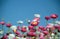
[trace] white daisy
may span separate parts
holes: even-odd
[[[24,22],[20,20],[16,22],[19,24],[22,24]]]
[[[52,33],[51,36],[54,37],[54,33]]]
[[[60,21],[59,21],[54,22],[60,25]]]
[[[49,23],[49,24],[52,28],[54,25],[53,23]]]
[[[26,21],[29,23],[32,21],[28,20]]]
[[[22,37],[22,39],[27,39],[23,37]]]
[[[9,34],[8,39],[12,39],[16,37],[15,36],[14,34]]]
[[[9,28],[13,30],[18,28],[17,27],[17,26],[14,25]]]
[[[0,30],[0,34],[3,34],[4,33],[3,30]]]
[[[40,14],[34,14],[35,17],[40,17]]]
[[[16,39],[22,39],[20,37],[16,37]]]

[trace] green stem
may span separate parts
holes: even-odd
[[[8,28],[8,34],[10,32],[10,28]]]
[[[55,20],[54,18],[52,23],[55,25]]]
[[[48,25],[48,19],[46,22],[46,25]]]
[[[4,29],[2,24],[2,31]]]
[[[2,24],[2,28],[3,34],[1,35],[4,35],[4,28]]]

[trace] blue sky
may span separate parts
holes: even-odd
[[[34,18],[34,14],[36,14],[36,13],[41,15],[40,20],[40,24],[38,25],[42,25],[45,26],[46,24],[46,20],[43,18],[46,16],[50,16],[51,14],[55,14],[54,13],[59,15],[58,21],[59,19],[60,21],[60,14],[59,16],[60,12],[60,1],[58,0],[0,0],[0,21],[2,17],[3,19],[4,17],[5,22],[6,22],[10,21],[13,25],[17,25],[17,21],[20,20],[24,21],[24,24],[22,25],[27,25],[26,21],[24,20],[28,19],[32,20]],[[51,19],[49,22],[52,21]]]

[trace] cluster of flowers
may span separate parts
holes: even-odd
[[[53,19],[53,23],[49,23],[47,22],[47,23],[46,27],[42,26],[38,26],[38,25],[40,21],[39,22],[40,18],[40,15],[38,14],[33,15],[35,16],[33,20],[32,21],[28,20],[28,24],[30,25],[26,26],[21,26],[23,27],[19,26],[15,26],[10,23],[6,23],[3,21],[0,22],[0,25],[2,25],[2,30],[0,30],[0,35],[2,34],[3,36],[2,37],[0,36],[0,39],[60,39],[60,21],[55,21],[55,19],[59,16],[57,14],[53,14],[50,16],[45,16],[46,21],[48,21],[51,19]],[[3,34],[3,30],[2,32],[4,25],[8,28],[9,28],[8,32],[5,34]],[[23,23],[23,21],[19,21],[16,23],[21,24]],[[10,31],[11,29],[13,32],[13,33]]]

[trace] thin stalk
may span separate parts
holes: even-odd
[[[55,26],[55,19],[53,19],[53,23]]]
[[[8,34],[10,32],[10,28],[8,28]]]
[[[46,25],[48,25],[48,20],[46,20]]]

